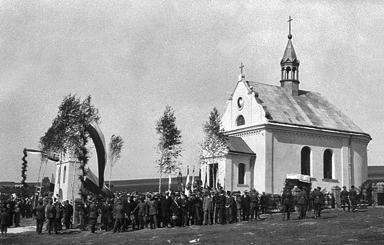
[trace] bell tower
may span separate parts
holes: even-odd
[[[290,15],[288,20],[289,26],[288,42],[285,50],[284,55],[280,63],[281,67],[281,78],[280,82],[282,87],[290,94],[293,96],[297,96],[299,91],[299,61],[297,58],[292,42],[291,25],[291,21],[293,20]]]

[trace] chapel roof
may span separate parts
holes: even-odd
[[[300,90],[298,96],[293,96],[285,91],[283,87],[270,85],[257,82],[247,81],[248,86],[256,92],[256,99],[264,108],[268,121],[286,124],[299,125],[345,131],[360,133],[364,133],[358,126],[337,108],[325,99],[318,93]]]
[[[239,153],[246,154],[255,155],[255,154],[249,147],[241,137],[229,136],[228,135],[228,140],[229,152],[235,153]]]

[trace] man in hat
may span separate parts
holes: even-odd
[[[44,225],[45,214],[43,202],[43,199],[40,198],[38,201],[38,204],[34,210],[34,214],[36,219],[36,230],[37,234],[41,234],[42,233],[43,223]]]
[[[89,208],[89,222],[91,233],[95,233],[96,223],[97,223],[98,211],[94,198],[89,201],[91,202]]]
[[[208,225],[212,225],[212,220],[213,204],[213,199],[211,193],[207,192],[205,194],[204,192],[203,205],[203,213],[204,211],[203,224],[205,225],[210,224]]]
[[[233,223],[233,216],[232,211],[235,204],[234,198],[232,196],[230,191],[227,191],[226,196],[225,207],[226,211],[226,215],[227,223]]]
[[[357,207],[358,195],[356,190],[354,186],[355,185],[352,185],[349,193],[350,203],[352,208],[352,212],[354,212],[355,211]]]
[[[346,188],[346,186],[343,186],[343,190],[340,193],[341,205],[343,209],[343,211],[345,211],[345,207],[347,204],[348,210],[349,213],[350,211],[349,194],[349,193]]]
[[[115,206],[113,210],[115,218],[115,222],[113,230],[114,234],[117,231],[121,232],[123,224],[124,224],[124,217],[125,219],[124,209],[122,203],[120,199],[117,200],[117,205]]]
[[[323,206],[324,198],[323,193],[321,191],[321,187],[317,187],[313,192],[312,194],[313,202],[314,207],[315,219],[320,218],[321,210],[322,204]]]
[[[248,191],[245,190],[242,196],[241,200],[243,215],[243,221],[248,221],[249,219],[250,203],[250,198],[248,194]]]

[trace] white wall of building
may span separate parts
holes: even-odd
[[[55,180],[54,197],[59,197],[60,202],[61,201],[69,200],[74,202],[74,199],[80,198],[80,194],[81,182],[79,178],[80,170],[80,164],[75,161],[67,160],[62,162],[58,162],[56,165],[56,175]]]

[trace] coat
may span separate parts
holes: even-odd
[[[38,204],[34,211],[36,219],[39,220],[44,220],[45,218],[45,209],[43,205],[42,204]]]
[[[158,213],[158,206],[157,201],[153,200],[151,200],[147,202],[148,208],[148,214],[151,215],[157,215]]]
[[[116,219],[122,219],[126,216],[124,216],[124,212],[123,205],[121,204],[117,204],[114,208],[113,212],[115,216]]]
[[[53,205],[49,204],[48,204],[45,209],[46,217],[46,218],[51,219],[55,218],[56,216],[56,209]]]
[[[213,209],[213,198],[209,196],[205,196],[203,200],[203,211],[212,211]]]

